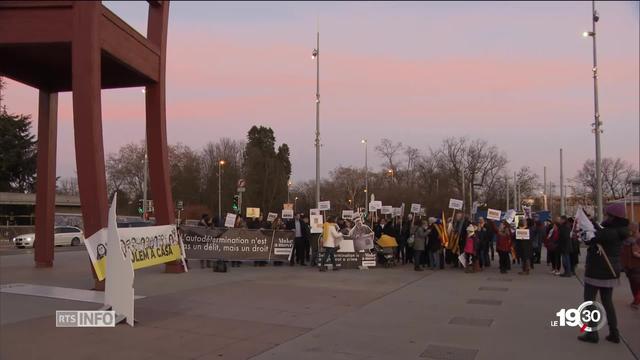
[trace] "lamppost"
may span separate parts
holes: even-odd
[[[290,190],[292,183],[291,181],[288,181],[287,194],[287,203],[290,203]]]
[[[297,211],[297,202],[298,198],[297,195],[294,199],[294,212]]]
[[[598,91],[597,78],[598,80],[597,65],[596,38],[596,23],[599,19],[599,15],[595,9],[595,1],[592,1],[592,31],[587,31],[583,32],[583,37],[592,37],[593,51],[593,69],[592,67],[594,90],[594,116],[593,131],[595,135],[596,158],[595,160],[596,182],[596,211],[598,223],[603,221],[603,208],[602,185],[601,158],[601,147],[600,138],[602,122],[600,120],[598,96]]]
[[[367,139],[362,139],[360,143],[364,144],[365,150],[365,202],[365,212],[369,211],[368,210],[368,206],[367,204],[368,202],[368,147],[368,143]]]
[[[221,177],[222,167],[225,163],[225,161],[223,160],[219,160],[218,165],[219,165],[218,174],[218,211],[219,219],[222,219],[222,215],[221,208],[222,210],[221,203]]]
[[[393,184],[394,179],[394,175],[395,173],[393,169],[388,169],[387,172],[391,177],[391,180]]]
[[[320,103],[319,80],[319,29],[317,32],[317,43],[316,47],[312,52],[312,57],[316,62],[316,100],[315,98],[316,106],[316,130],[315,137],[316,159],[316,206],[319,206],[320,198],[320,122],[319,111]]]

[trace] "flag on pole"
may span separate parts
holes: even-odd
[[[588,242],[592,240],[595,236],[595,228],[592,223],[588,218],[582,207],[578,207],[575,217],[574,227],[572,232],[575,233],[578,239],[583,242]]]

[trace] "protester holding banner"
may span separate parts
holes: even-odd
[[[640,307],[640,235],[638,227],[638,223],[632,223],[629,227],[629,234],[624,243],[621,253],[621,263],[629,282],[633,299],[632,303],[630,305],[634,310],[638,310]]]
[[[479,246],[479,242],[478,238],[476,234],[476,227],[470,223],[466,230],[467,236],[465,243],[464,249],[465,267],[465,272],[472,273],[480,270],[477,254],[477,250]]]
[[[490,266],[489,247],[489,243],[491,242],[491,238],[492,234],[486,226],[485,221],[483,217],[479,217],[477,227],[476,233],[479,240],[479,249],[477,250],[479,265],[481,269],[483,269]]]
[[[322,245],[324,250],[324,254],[322,258],[321,263],[320,271],[326,271],[325,263],[328,257],[331,257],[332,267],[334,271],[339,269],[336,266],[335,256],[336,248],[338,244],[343,235],[338,231],[338,227],[335,221],[335,216],[330,216],[327,220],[323,226]]]
[[[512,243],[512,238],[510,226],[506,221],[502,221],[499,226],[496,236],[496,249],[498,253],[499,258],[500,272],[504,275],[510,268],[510,259],[509,257],[511,253]]]
[[[421,225],[415,230],[414,237],[413,248],[413,252],[414,260],[413,258],[414,268],[415,271],[422,271],[424,270],[421,264],[421,258],[426,248],[426,244],[428,239],[429,232],[428,223],[426,220],[422,220]]]
[[[628,226],[629,222],[626,215],[624,204],[612,204],[605,208],[606,217],[602,224],[603,228],[596,231],[595,238],[588,242],[589,246],[587,252],[584,281],[584,301],[595,301],[598,293],[600,293],[601,302],[606,312],[606,316],[610,334],[605,339],[611,342],[619,344],[620,338],[617,326],[617,319],[613,301],[613,288],[618,285],[621,267],[620,256],[624,240],[628,238],[629,232]],[[599,339],[597,331],[591,331],[579,336],[579,340],[588,342],[597,343]],[[595,324],[588,324],[594,327]]]

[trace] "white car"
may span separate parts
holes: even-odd
[[[82,244],[84,240],[84,236],[82,230],[76,227],[70,226],[58,226],[54,228],[54,246],[77,246]],[[19,248],[31,248],[34,246],[35,238],[35,234],[31,233],[32,234],[26,234],[20,235],[12,239],[15,246]]]

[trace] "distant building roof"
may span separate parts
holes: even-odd
[[[22,193],[0,192],[0,205],[36,205],[36,194],[32,193]],[[79,196],[65,195],[56,195],[55,205],[58,206],[80,207],[80,200]]]

